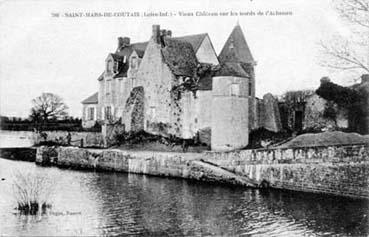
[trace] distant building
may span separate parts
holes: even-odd
[[[97,92],[92,95],[81,102],[83,106],[82,111],[82,126],[86,128],[93,127],[97,121],[98,101],[98,92]]]
[[[248,143],[248,135],[250,130],[263,126],[259,114],[268,106],[263,106],[263,100],[257,100],[255,96],[255,77],[254,68],[256,64],[239,25],[235,25],[218,58],[208,34],[202,34],[177,37],[172,37],[172,31],[160,29],[160,25],[153,25],[151,38],[148,42],[136,43],[131,43],[128,37],[119,37],[117,51],[108,55],[105,61],[105,70],[98,79],[99,91],[82,102],[83,106],[83,127],[93,126],[95,120],[104,123],[118,123],[124,125],[126,131],[144,130],[150,133],[167,136],[171,135],[182,138],[189,139],[197,136],[202,141],[211,145],[213,150],[230,150],[245,147]],[[269,116],[269,119],[279,118],[279,112],[274,116]]]

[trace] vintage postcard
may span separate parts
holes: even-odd
[[[162,0],[158,1],[98,0],[0,0],[0,236],[368,236],[369,164],[369,0],[227,0],[207,1]]]

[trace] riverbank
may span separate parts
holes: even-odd
[[[72,147],[38,147],[36,161],[39,164],[70,168],[114,171],[189,179],[208,182],[221,183],[251,187],[267,187],[298,191],[330,194],[355,198],[369,198],[369,185],[367,177],[369,177],[369,145],[336,146],[247,150],[227,152],[183,153],[165,152],[139,151],[127,151],[115,149],[84,149]]]
[[[16,160],[26,161],[35,162],[36,158],[36,154],[37,148],[33,147],[12,147],[4,148],[0,147],[0,157],[3,158],[7,159]]]

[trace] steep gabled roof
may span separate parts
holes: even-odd
[[[228,62],[232,62],[249,63],[254,64],[255,62],[252,55],[244,36],[244,35],[240,26],[236,25],[227,40],[218,58],[220,62],[221,63]]]
[[[169,37],[163,37],[164,46],[161,50],[163,57],[164,61],[170,68],[174,75],[179,76],[186,76],[191,77],[194,75],[194,71],[198,63],[195,53],[192,46],[189,42],[184,41]]]
[[[87,98],[80,103],[84,104],[97,104],[98,102],[98,92],[95,93]]]
[[[190,35],[178,37],[173,37],[173,39],[184,41],[190,43],[195,53],[196,53],[204,39],[206,38],[208,34],[206,33],[201,33],[203,34]]]
[[[139,42],[141,43],[136,43],[132,44],[132,48],[136,51],[139,57],[142,58],[144,55],[144,53],[146,49],[148,42]]]

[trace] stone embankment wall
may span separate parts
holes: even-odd
[[[76,146],[80,146],[81,142],[82,139],[83,141],[83,147],[104,147],[104,139],[102,135],[102,133],[96,132],[69,132],[71,135],[71,145]],[[57,141],[62,143],[66,143],[67,141],[68,132],[66,131],[44,131],[47,135],[46,141]],[[41,134],[40,133],[34,133],[33,139],[35,144],[46,140],[41,136]]]
[[[364,145],[317,147],[274,149],[245,150],[230,152],[211,152],[205,153],[203,159],[214,164],[240,175],[244,175],[258,183],[262,183],[265,180],[270,187],[290,190],[311,192],[326,193],[345,196],[369,198],[369,144]]]
[[[369,198],[369,144],[365,145],[318,147],[311,148],[248,150],[227,152],[181,153],[136,151],[84,149],[65,147],[56,148],[42,147],[38,148],[36,163],[53,164],[61,167],[108,170],[153,175],[174,177],[221,183],[235,184],[253,187],[262,185],[275,188],[299,191],[324,193],[359,198]]]

